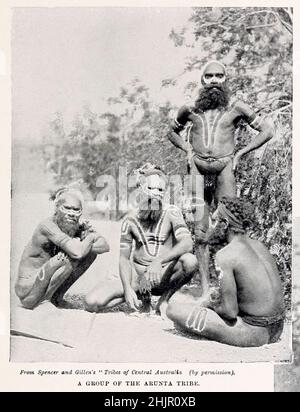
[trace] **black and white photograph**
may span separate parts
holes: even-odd
[[[263,363],[284,364],[293,362],[292,329],[298,310],[292,307],[293,271],[292,159],[293,149],[293,9],[288,7],[206,7],[197,7],[24,7],[12,9],[11,32],[12,154],[11,169],[10,362],[32,364],[41,362],[120,363]]]

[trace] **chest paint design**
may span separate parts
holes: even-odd
[[[207,148],[213,147],[223,119],[226,114],[225,112],[219,112],[215,115],[213,112],[209,113],[203,113],[199,114],[194,112],[192,112],[200,121],[202,128],[202,138],[204,146]],[[193,127],[191,127],[188,131],[189,135]]]
[[[131,225],[131,230],[134,231],[135,236],[137,242],[141,244],[144,251],[148,256],[152,258],[157,256],[159,252],[161,247],[169,237],[169,232],[164,224],[165,222],[166,211],[164,211],[161,216],[156,228],[155,232],[145,231],[141,224],[138,221],[138,220],[132,217],[128,217],[127,221],[122,230],[122,235],[126,235],[129,231]]]

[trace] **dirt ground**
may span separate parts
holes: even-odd
[[[48,200],[47,191],[52,181],[41,172],[43,167],[42,161],[37,161],[37,156],[24,150],[18,150],[14,157],[13,172],[12,233],[11,270],[11,303],[12,315],[11,328],[14,332],[11,341],[11,361],[16,362],[177,362],[263,362],[270,361],[277,362],[290,360],[290,326],[286,325],[282,339],[279,343],[256,349],[243,349],[188,337],[177,332],[170,321],[163,321],[158,316],[140,315],[131,315],[121,312],[93,315],[81,310],[71,310],[57,309],[48,303],[31,312],[19,307],[19,303],[14,293],[13,287],[19,260],[24,247],[30,237],[35,226],[43,219],[52,213],[52,207]],[[71,300],[86,293],[98,283],[100,279],[117,279],[119,232],[120,228],[118,223],[97,221],[97,228],[105,235],[111,246],[111,252],[100,257],[95,264],[69,291],[68,296]],[[296,371],[291,365],[277,366],[276,380],[278,388],[284,391],[293,377],[291,370]],[[17,331],[21,331],[25,336],[17,336]]]
[[[258,348],[238,348],[186,336],[176,331],[171,321],[164,321],[158,316],[142,314],[128,314],[120,312],[93,315],[81,310],[67,309],[58,309],[47,303],[32,311],[20,308],[12,287],[12,320],[11,327],[14,332],[11,341],[11,361],[17,362],[169,362],[286,362],[290,361],[290,326],[286,325],[282,339],[279,343]],[[46,195],[18,193],[14,196],[12,229],[13,233],[13,242],[11,268],[13,286],[19,260],[24,246],[30,237],[33,229],[39,221],[51,213],[51,207]],[[102,279],[118,279],[118,248],[120,223],[97,221],[95,224],[97,228],[107,239],[112,247],[110,253],[101,256],[89,270],[68,292],[67,300],[84,295]],[[27,336],[15,336],[18,331]]]

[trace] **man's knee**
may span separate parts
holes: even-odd
[[[29,309],[32,310],[39,305],[39,301],[35,295],[33,293],[29,293],[28,295],[22,298],[19,298],[22,305],[25,309]]]
[[[45,282],[50,281],[54,278],[60,277],[59,278],[67,276],[71,274],[74,268],[74,266],[68,257],[66,257],[62,259],[59,255],[56,255],[50,259],[41,269],[39,276],[40,280]]]
[[[178,316],[178,306],[177,302],[174,298],[174,294],[173,297],[171,297],[168,303],[168,304],[166,312],[167,317],[174,322],[175,322]]]
[[[166,312],[168,318],[174,322],[175,322],[179,321],[181,310],[182,305],[186,304],[187,299],[186,295],[180,292],[176,292],[170,299],[168,302],[168,306]]]
[[[105,307],[106,302],[101,297],[98,293],[93,292],[89,292],[91,293],[87,294],[84,300],[85,309],[89,312],[95,313],[100,311],[103,307]]]
[[[198,262],[196,256],[191,253],[187,253],[183,255],[182,255],[179,260],[181,262],[183,269],[184,273],[188,275],[193,274],[197,271],[198,267]]]
[[[232,171],[232,166],[230,163],[224,170],[219,177],[217,183],[217,187],[216,196],[217,200],[219,200],[224,196],[236,197],[237,195],[236,179]]]

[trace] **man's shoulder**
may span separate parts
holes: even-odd
[[[217,265],[229,266],[233,267],[234,265],[238,263],[238,261],[241,258],[244,246],[242,245],[237,244],[233,245],[230,242],[229,244],[217,252],[215,260]]]
[[[123,219],[121,224],[122,230],[128,230],[128,228],[132,227],[132,226],[137,224],[137,211],[130,211]]]
[[[244,101],[245,100],[239,99],[232,99],[230,106],[231,110],[233,110],[237,112],[238,114],[243,115],[247,115],[251,112],[252,113],[253,111],[249,104]]]
[[[57,225],[54,221],[52,217],[49,217],[44,219],[37,225],[36,231],[43,232],[47,231],[48,230],[52,230],[59,227]]]
[[[178,206],[170,204],[165,204],[163,209],[166,215],[170,216],[171,218],[174,217],[181,217],[183,216],[182,211]]]

